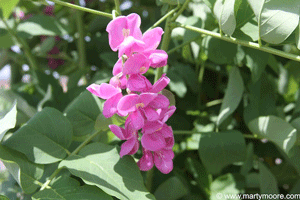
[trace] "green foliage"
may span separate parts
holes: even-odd
[[[244,161],[245,157],[246,148],[245,141],[242,135],[239,131],[225,131],[227,132],[212,133],[202,134],[200,138],[199,149],[199,154],[202,161],[207,170],[208,171],[213,174],[219,174],[223,168],[235,162]],[[214,148],[210,147],[214,146]]]
[[[46,108],[40,112],[30,119],[28,123],[20,128],[14,135],[4,142],[4,145],[23,153],[33,162],[41,164],[47,164],[56,162],[61,160],[66,157],[67,153],[67,149],[70,145],[72,141],[72,137],[73,133],[71,124],[65,116],[57,110],[53,108]],[[14,145],[17,143],[19,145]]]
[[[100,143],[94,143],[85,147],[76,155],[70,157],[60,163],[60,167],[67,167],[73,175],[80,177],[86,184],[93,185],[97,186],[107,193],[113,196],[117,197],[121,199],[155,199],[146,189],[143,185],[143,180],[141,175],[137,166],[133,160],[130,156],[126,156],[121,159],[117,150],[115,147]]]
[[[0,141],[1,141],[5,134],[8,130],[14,128],[16,123],[17,111],[16,103],[15,103],[9,112],[1,119],[0,120]]]
[[[176,105],[176,111],[168,121],[174,132],[174,170],[166,176],[155,169],[148,172],[140,172],[136,163],[142,156],[142,147],[134,155],[120,158],[119,147],[123,144],[110,130],[108,126],[114,124],[123,127],[126,118],[115,115],[108,120],[102,113],[103,101],[86,90],[87,85],[94,83],[99,84],[109,82],[112,76],[111,71],[118,58],[118,54],[110,49],[106,27],[113,17],[110,13],[117,9],[112,1],[85,1],[86,6],[77,6],[66,1],[56,0],[52,11],[45,1],[0,0],[0,8],[3,17],[0,23],[0,69],[9,64],[11,68],[11,79],[9,89],[0,88],[0,161],[0,187],[0,199],[62,199],[66,200],[87,199],[158,199],[182,200],[199,199],[225,199],[225,195],[261,193],[268,194],[299,194],[300,189],[300,89],[300,54],[299,0],[282,1],[278,0],[216,0],[188,1],[180,0],[132,1],[133,6],[120,12],[124,15],[137,12],[141,17],[141,29],[143,33],[160,20],[158,26],[165,27],[162,39],[164,51],[168,52],[168,66],[162,70],[170,79],[170,83],[161,93],[169,99],[171,105]],[[154,74],[160,70],[151,68],[145,75],[152,82]],[[13,45],[20,47],[20,53],[15,52]],[[170,15],[167,23],[165,13]],[[80,11],[80,18],[76,17]]]

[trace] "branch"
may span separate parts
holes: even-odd
[[[175,26],[176,27],[180,27],[196,32],[216,38],[229,42],[237,44],[262,51],[276,55],[282,57],[299,62],[300,62],[300,56],[298,55],[293,54],[281,51],[273,48],[262,46],[261,47],[258,43],[237,39],[238,38],[229,37],[210,31],[196,27],[188,25],[181,24],[176,22],[171,24]]]
[[[69,3],[58,0],[50,0],[53,2],[57,4],[61,4],[60,5],[75,9],[94,14],[99,15],[112,19],[112,14],[108,13],[95,10],[83,7]]]

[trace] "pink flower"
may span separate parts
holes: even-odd
[[[112,50],[115,51],[119,50],[121,48],[120,52],[119,53],[119,57],[123,55],[123,53],[128,54],[128,50],[127,48],[131,49],[133,51],[139,50],[139,51],[143,49],[142,34],[140,29],[141,19],[137,14],[134,13],[127,16],[122,16],[118,17],[110,22],[107,27],[106,30],[108,32],[109,36],[109,44]]]
[[[130,112],[130,114],[127,119],[128,120],[132,122],[133,127],[137,130],[141,129],[144,125],[144,121],[143,112],[145,112],[145,110],[144,110],[148,105],[152,101],[159,95],[155,93],[143,93],[139,95],[135,94],[130,94],[125,96],[121,98],[117,106],[118,112],[123,115],[125,116],[129,114]],[[147,116],[146,112],[146,116],[147,118]]]
[[[145,77],[139,74],[131,74],[128,79],[127,83],[127,87],[130,91],[141,92],[146,92],[152,89],[152,85],[149,80]]]
[[[132,74],[137,74],[141,73],[142,74],[146,73],[149,68],[150,64],[149,60],[142,54],[136,53],[138,54],[134,54],[128,58],[126,62],[124,63],[123,74],[123,75]]]
[[[123,140],[127,140],[121,146],[120,156],[122,157],[125,155],[132,155],[136,153],[139,147],[138,134],[136,130],[134,129],[133,128],[130,122],[126,122],[128,123],[125,123],[125,129],[123,128],[121,128],[115,125],[109,125],[109,127],[114,134],[120,139]]]
[[[171,127],[165,124],[158,121],[153,121],[155,122],[147,122],[144,126],[142,130],[143,134],[141,141],[143,147],[148,150],[155,151],[165,148],[166,149],[171,149],[174,145],[174,141],[173,132]]]
[[[103,114],[106,118],[110,118],[111,117],[116,113],[121,116],[124,116],[118,112],[117,107],[119,101],[122,97],[121,89],[119,88],[117,88],[112,85],[105,83],[100,84],[102,85],[92,84],[86,88],[88,89],[87,90],[91,92],[93,94],[103,99],[104,99],[108,100],[104,103],[103,110]]]
[[[137,164],[142,171],[146,171],[150,170],[153,167],[154,163],[158,170],[160,170],[162,173],[167,174],[171,172],[173,168],[173,163],[172,159],[174,158],[174,153],[172,150],[166,149],[162,149],[158,151],[152,152],[143,148],[143,155],[141,159],[139,160]]]

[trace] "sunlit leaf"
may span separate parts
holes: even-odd
[[[92,95],[89,91],[85,90],[85,91],[81,93],[78,97],[71,102],[65,110],[66,116],[69,119],[72,124],[75,137],[76,136],[81,136],[85,135],[90,134],[95,130],[95,122],[97,118],[101,111],[101,103],[98,97]]]
[[[235,30],[236,26],[235,11],[234,12],[235,2],[234,0],[217,0],[214,6],[214,13],[217,17],[219,21],[220,26],[223,32],[231,36]]]
[[[11,1],[4,0],[0,0],[0,8],[2,9],[2,13],[4,18],[8,19],[12,12],[15,6],[18,4],[19,0],[9,0]]]
[[[234,195],[236,195],[240,193],[240,190],[238,189],[238,185],[232,174],[226,174],[224,175],[223,175],[214,180],[212,184],[211,185],[211,200],[225,199],[226,198],[225,195],[232,195],[232,197],[234,197]],[[237,198],[231,198],[232,199],[238,200],[239,198],[235,197]]]
[[[273,142],[276,144],[287,153],[289,152],[289,151],[293,146],[296,141],[296,136],[297,132],[295,128],[293,127],[288,123],[282,119],[278,117],[274,116],[262,116],[250,121],[248,125],[250,130],[255,134],[256,134]]]
[[[116,148],[102,143],[93,143],[86,146],[80,151],[78,155],[71,156],[64,160],[60,163],[59,167],[67,167],[72,174],[79,177],[87,184],[91,185],[95,185],[100,188],[105,192],[110,195],[114,196],[121,199],[154,199],[153,195],[150,194],[146,189],[144,185],[143,179],[140,173],[139,169],[134,161],[130,156],[126,156],[121,158]]]
[[[22,154],[16,151],[10,149],[4,146],[0,145],[0,158],[1,160],[17,182],[21,187],[24,192],[29,194],[34,192],[39,186],[36,181],[40,179],[42,177],[43,171],[43,166],[41,165],[35,164],[31,162]]]
[[[220,126],[223,121],[230,115],[233,113],[238,106],[242,98],[242,97],[244,90],[244,85],[243,80],[237,67],[233,67],[230,72],[228,85],[220,111],[217,121],[217,126]]]
[[[9,112],[2,118],[0,120],[0,141],[1,141],[6,132],[10,129],[14,128],[16,124],[17,114],[17,102],[15,102],[13,106]]]
[[[34,117],[31,118],[27,124],[23,126],[16,132],[10,138],[4,142],[4,145],[23,153],[33,162],[41,164],[47,164],[56,162],[66,157],[67,153],[67,148],[71,145],[72,137],[73,133],[71,124],[65,116],[57,110],[53,108],[44,108],[41,112],[37,113]]]
[[[18,25],[17,30],[19,32],[25,36],[36,36],[40,35],[57,36],[57,35],[62,36],[68,34],[68,32],[66,29],[66,27],[52,17],[44,15],[35,15],[30,18],[26,20]]]

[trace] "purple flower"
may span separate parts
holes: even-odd
[[[174,158],[174,152],[171,150],[167,149],[163,149],[153,152],[153,155],[152,152],[143,148],[143,154],[142,158],[138,161],[137,165],[138,165],[141,171],[146,171],[150,170],[153,167],[154,163],[158,170],[160,170],[162,173],[167,174],[171,172],[173,168],[173,163],[172,159]]]
[[[117,107],[119,101],[122,97],[121,89],[119,88],[117,88],[112,85],[105,83],[100,84],[102,85],[93,84],[87,87],[88,92],[89,91],[93,94],[103,99],[104,99],[108,100],[104,103],[103,110],[103,114],[106,118],[110,118],[111,117],[116,113],[121,116],[123,116],[122,114],[118,112]]]
[[[121,146],[120,156],[122,157],[125,155],[132,155],[136,153],[139,147],[138,134],[136,130],[134,129],[133,128],[130,122],[126,122],[128,123],[125,123],[125,129],[123,128],[121,128],[115,125],[109,125],[109,127],[114,134],[120,139],[123,140],[127,140]]]

